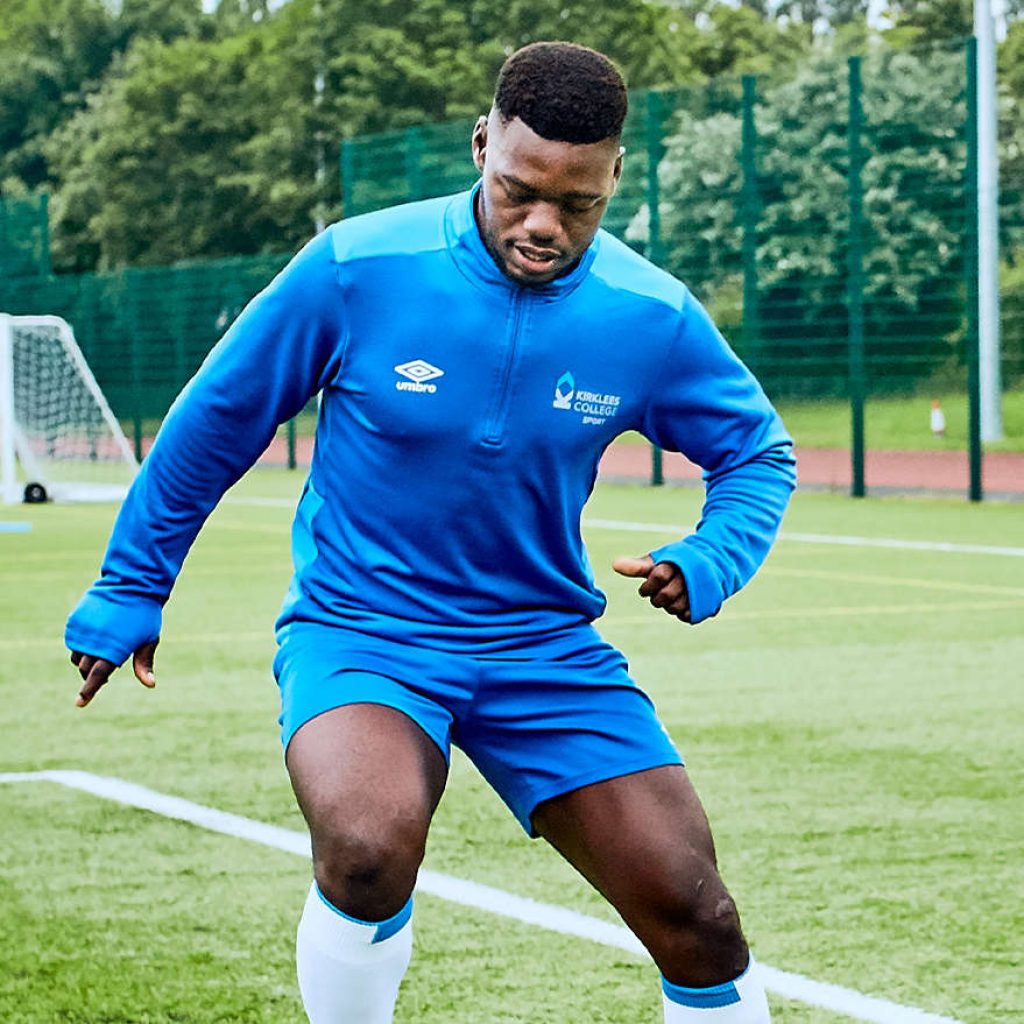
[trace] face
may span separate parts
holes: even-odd
[[[477,222],[488,250],[506,275],[523,285],[545,284],[572,269],[591,243],[621,174],[622,158],[617,138],[590,144],[577,144],[543,139],[517,117],[505,123],[495,110],[477,122],[472,139],[474,161],[483,178],[476,211]]]

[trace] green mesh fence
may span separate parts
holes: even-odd
[[[1015,117],[1005,112],[1000,121],[1000,171],[999,216],[1001,262],[1000,275],[1002,373],[1003,386],[1008,390],[1024,390],[1024,144],[1024,112],[1017,110]],[[1011,428],[1017,424],[1007,424]]]
[[[814,58],[786,81],[749,77],[696,87],[633,94],[623,140],[626,151],[624,175],[603,226],[689,284],[775,400],[788,407],[831,402],[852,412],[845,435],[811,441],[853,448],[853,492],[864,492],[865,451],[894,446],[887,429],[895,402],[914,400],[916,444],[948,450],[953,442],[930,434],[929,412],[933,398],[953,408],[951,433],[962,454],[969,449],[968,414],[977,347],[976,113],[973,99],[973,44],[964,42],[920,50],[876,51],[857,59]],[[346,216],[465,188],[477,178],[469,154],[470,121],[347,140],[343,148],[342,179]],[[1000,182],[1002,381],[1008,391],[1024,390],[1024,122],[1019,104],[1001,104]],[[964,487],[980,494],[980,456],[970,482],[966,460],[961,468]],[[1010,417],[1006,429],[1024,441],[1024,426]]]
[[[136,437],[138,449],[143,449],[179,391],[250,298],[266,285],[288,259],[283,255],[230,259],[164,268],[139,268],[101,274],[0,278],[0,309],[11,314],[55,314],[67,320],[114,412]]]
[[[977,345],[976,127],[971,98],[971,44],[917,51],[875,51],[863,58],[813,60],[787,81],[748,77],[697,87],[634,94],[622,142],[626,150],[623,179],[604,220],[608,229],[689,284],[786,414],[802,446],[852,449],[852,487],[857,494],[873,481],[870,452],[894,445],[883,429],[892,403],[909,397],[915,404],[912,447],[931,444],[928,413],[933,397],[951,409],[950,439],[934,439],[936,448],[965,450],[968,401]],[[241,306],[284,264],[285,255],[72,277],[40,275],[45,223],[19,228],[3,253],[35,253],[0,277],[0,309],[14,313],[56,313],[70,320],[117,414],[131,423],[141,442]],[[470,156],[471,120],[465,120],[346,140],[341,151],[344,216],[465,189],[478,177]],[[1002,104],[1000,185],[1002,381],[1024,402],[1024,125],[1018,105]],[[805,431],[803,409],[814,406],[834,410],[839,432]],[[1007,429],[1024,439],[1024,423],[1007,422]]]
[[[47,274],[51,270],[48,228],[48,199],[45,193],[17,199],[0,199],[0,278],[26,275]]]
[[[603,225],[688,283],[710,309],[740,352],[778,398],[848,396],[851,286],[858,291],[866,350],[866,387],[874,394],[907,393],[941,384],[965,386],[964,256],[968,122],[964,45],[923,52],[879,52],[859,61],[859,78],[851,96],[849,63],[818,59],[782,84],[748,78],[692,88],[633,94],[623,140],[627,156],[621,185]],[[469,153],[471,120],[349,140],[343,145],[343,194],[346,216],[467,187],[477,178]],[[859,175],[851,174],[851,109],[860,118]],[[860,268],[851,267],[851,210],[858,210]]]

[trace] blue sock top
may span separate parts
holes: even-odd
[[[316,892],[323,904],[334,913],[346,920],[356,924],[376,928],[371,944],[382,942],[398,933],[411,918],[413,907],[413,900],[412,895],[404,906],[394,915],[382,921],[366,921],[348,914],[337,907],[329,900],[324,895],[318,884],[314,883]]]

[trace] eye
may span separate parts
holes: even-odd
[[[514,186],[508,185],[505,189],[506,195],[509,201],[514,204],[523,204],[532,201],[533,197],[531,194]]]
[[[564,204],[564,208],[567,212],[575,214],[584,214],[593,211],[601,201],[600,197],[595,199],[579,200],[568,201]]]

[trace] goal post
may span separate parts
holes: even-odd
[[[122,498],[138,469],[134,453],[92,373],[67,322],[57,316],[13,316],[0,313],[0,500],[7,503],[53,499],[70,501],[115,500]]]
[[[11,317],[0,313],[0,499],[6,504],[11,504],[19,500],[15,461],[14,430],[14,398]]]

